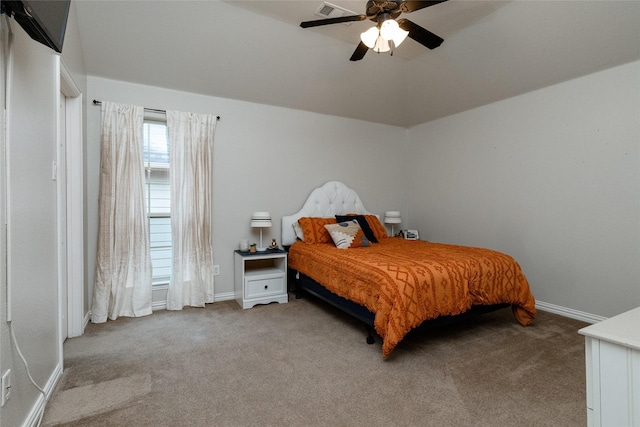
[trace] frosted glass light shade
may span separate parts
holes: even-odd
[[[389,40],[393,39],[396,32],[399,28],[398,23],[393,19],[387,19],[381,24],[380,29],[380,34],[385,40]]]
[[[397,47],[405,40],[409,33],[409,32],[402,29],[398,28],[392,38],[393,41],[395,46]]]
[[[371,48],[377,53],[390,51],[391,49],[388,41],[393,41],[393,46],[397,47],[405,40],[409,33],[409,32],[399,28],[398,22],[393,19],[388,19],[381,24],[380,28],[376,27],[372,27],[361,34],[361,40],[367,47]]]
[[[376,41],[375,46],[374,44],[373,50],[378,53],[387,52],[391,50],[388,41],[383,38],[379,36]]]
[[[364,44],[368,47],[373,49],[375,45],[379,35],[379,32],[377,27],[371,27],[370,29],[362,33],[361,34],[361,39]]]
[[[380,36],[388,41],[393,40],[395,47],[399,46],[407,37],[409,32],[404,30],[400,28],[398,22],[392,19],[386,19],[382,24],[380,28]]]

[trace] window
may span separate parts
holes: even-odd
[[[172,252],[171,226],[169,160],[170,154],[166,122],[154,121],[145,119],[143,127],[144,158],[146,181],[146,189],[145,206],[147,214],[152,266],[152,282],[154,286],[161,285],[168,285],[171,277]]]

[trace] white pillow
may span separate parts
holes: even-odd
[[[304,241],[304,233],[300,224],[297,221],[292,224],[292,225],[295,234],[298,240]]]

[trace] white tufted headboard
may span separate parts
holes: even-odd
[[[370,214],[363,205],[357,193],[339,181],[329,181],[321,187],[314,189],[310,194],[303,206],[301,210],[294,214],[282,217],[282,245],[287,246],[293,244],[296,240],[296,236],[292,225],[302,217],[330,217],[352,213],[363,214]]]

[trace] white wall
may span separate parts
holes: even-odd
[[[75,2],[71,2],[65,35],[63,51],[60,56],[62,61],[69,70],[82,93],[86,93],[86,74],[83,54],[81,44]]]
[[[288,109],[176,91],[88,76],[88,98],[134,104],[157,109],[168,109],[220,115],[216,133],[214,153],[214,208],[213,235],[214,263],[220,265],[221,275],[216,277],[215,292],[217,298],[233,298],[233,252],[241,238],[247,238],[257,241],[259,234],[248,226],[253,211],[270,211],[274,220],[274,228],[264,231],[264,237],[269,243],[272,236],[280,243],[280,221],[282,216],[297,211],[302,205],[310,191],[330,180],[341,180],[359,193],[368,210],[380,214],[389,209],[403,209],[404,194],[403,179],[406,129]],[[88,106],[87,170],[88,236],[88,267],[90,295],[94,284],[99,168],[100,106]]]
[[[598,317],[609,317],[640,304],[640,184],[639,63],[632,63],[418,126],[410,130],[347,119],[104,79],[89,76],[87,98],[137,104],[153,108],[213,113],[222,116],[216,133],[214,203],[214,262],[222,267],[216,282],[216,297],[228,299],[233,289],[232,252],[240,238],[258,239],[248,226],[252,211],[270,210],[275,220],[274,228],[265,232],[265,239],[281,236],[279,218],[298,209],[310,190],[328,180],[338,179],[357,189],[369,210],[380,214],[392,208],[403,211],[403,227],[419,228],[422,237],[434,241],[488,247],[512,254],[522,266],[538,301]],[[100,108],[89,106],[88,111],[87,183],[88,205],[88,269],[90,294],[92,290],[96,247]]]
[[[640,62],[635,62],[425,124],[409,130],[409,225],[420,229],[422,237],[435,241],[489,247],[509,253],[521,263],[537,300],[604,317],[609,317],[640,305]]]
[[[2,274],[0,284],[0,373],[11,369],[11,397],[0,411],[0,426],[36,425],[38,415],[44,407],[44,398],[28,380],[24,366],[11,339],[7,319],[7,289],[11,290],[11,323],[21,350],[29,364],[31,374],[40,387],[50,394],[62,372],[62,354],[59,331],[57,264],[57,251],[56,182],[52,180],[52,163],[56,158],[56,144],[58,140],[60,77],[59,61],[64,62],[81,90],[86,90],[86,80],[74,4],[72,3],[68,21],[62,57],[46,47],[30,39],[14,20],[8,20],[15,37],[11,47],[13,58],[7,88],[8,95],[7,114],[7,161],[0,155],[0,184],[6,182],[6,193],[0,190],[0,223],[4,224],[5,206],[8,210],[8,240],[3,227],[0,236]],[[5,37],[8,30],[7,21],[3,18],[0,23]],[[5,280],[5,261],[9,266],[9,284]],[[0,69],[4,71],[6,57],[2,57]]]
[[[57,128],[57,108],[59,88],[58,57],[53,51],[35,42],[12,20],[13,40],[13,58],[8,85],[7,154],[9,167],[1,170],[7,179],[8,239],[7,250],[10,294],[11,324],[34,379],[42,387],[50,391],[62,369],[58,324],[56,182],[52,180],[52,163],[56,158]],[[6,319],[5,303],[7,296],[3,286],[1,331],[2,339],[1,373],[11,368],[11,398],[0,410],[0,424],[10,426],[18,426],[31,416],[43,400],[36,388],[29,383],[24,367],[11,340]]]

